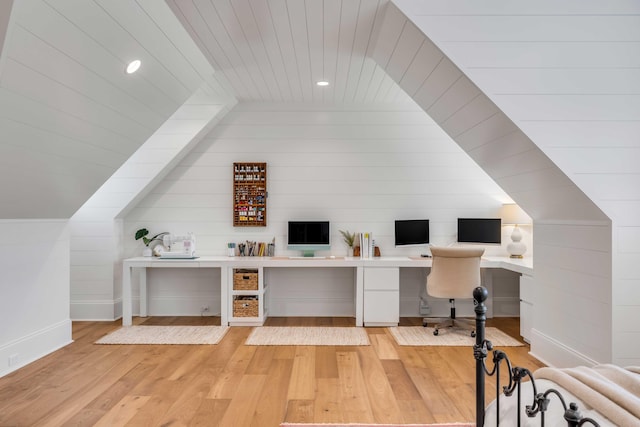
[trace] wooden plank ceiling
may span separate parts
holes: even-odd
[[[309,102],[329,104],[403,102],[407,100],[406,95],[371,57],[376,41],[376,31],[381,23],[388,0],[176,0],[167,0],[170,6],[217,72],[225,73],[240,101]],[[316,85],[316,81],[327,81],[330,85],[323,88]]]

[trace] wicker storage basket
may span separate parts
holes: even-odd
[[[250,272],[238,271],[234,272],[233,285],[233,290],[258,290],[258,272]]]
[[[259,299],[235,299],[233,302],[233,317],[258,317],[259,313]]]

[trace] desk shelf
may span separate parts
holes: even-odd
[[[267,317],[266,300],[267,289],[264,283],[263,267],[245,267],[241,268],[235,267],[231,267],[229,271],[229,325],[234,326],[262,326]],[[245,289],[247,280],[253,280],[257,275],[257,285],[256,289]]]

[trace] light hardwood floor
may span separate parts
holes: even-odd
[[[371,346],[247,346],[243,344],[252,327],[232,327],[217,346],[95,345],[94,341],[121,326],[119,322],[74,322],[72,344],[0,379],[0,426],[262,426],[278,426],[282,421],[297,422],[431,423],[475,420],[475,363],[471,347],[399,347],[385,328],[366,328]],[[354,320],[349,318],[270,318],[267,324],[274,326],[351,326]],[[134,318],[135,324],[219,324],[219,318]],[[544,365],[528,355],[529,346],[504,348],[514,364],[534,370]],[[500,318],[488,320],[488,326],[496,326],[518,339],[518,318]],[[403,318],[402,325],[420,325],[420,319]],[[487,381],[488,401],[494,397],[493,385]]]

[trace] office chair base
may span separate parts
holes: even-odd
[[[457,322],[452,319],[448,319],[450,324],[445,325],[436,321],[434,325],[434,329],[433,333],[434,337],[439,335],[439,330],[443,328],[451,329],[466,330],[470,332],[470,337],[475,338],[476,336],[476,332],[474,328],[468,328],[462,327],[467,324],[463,322]],[[427,327],[429,324],[427,319],[423,319],[423,327]],[[453,320],[453,322],[450,321]]]

